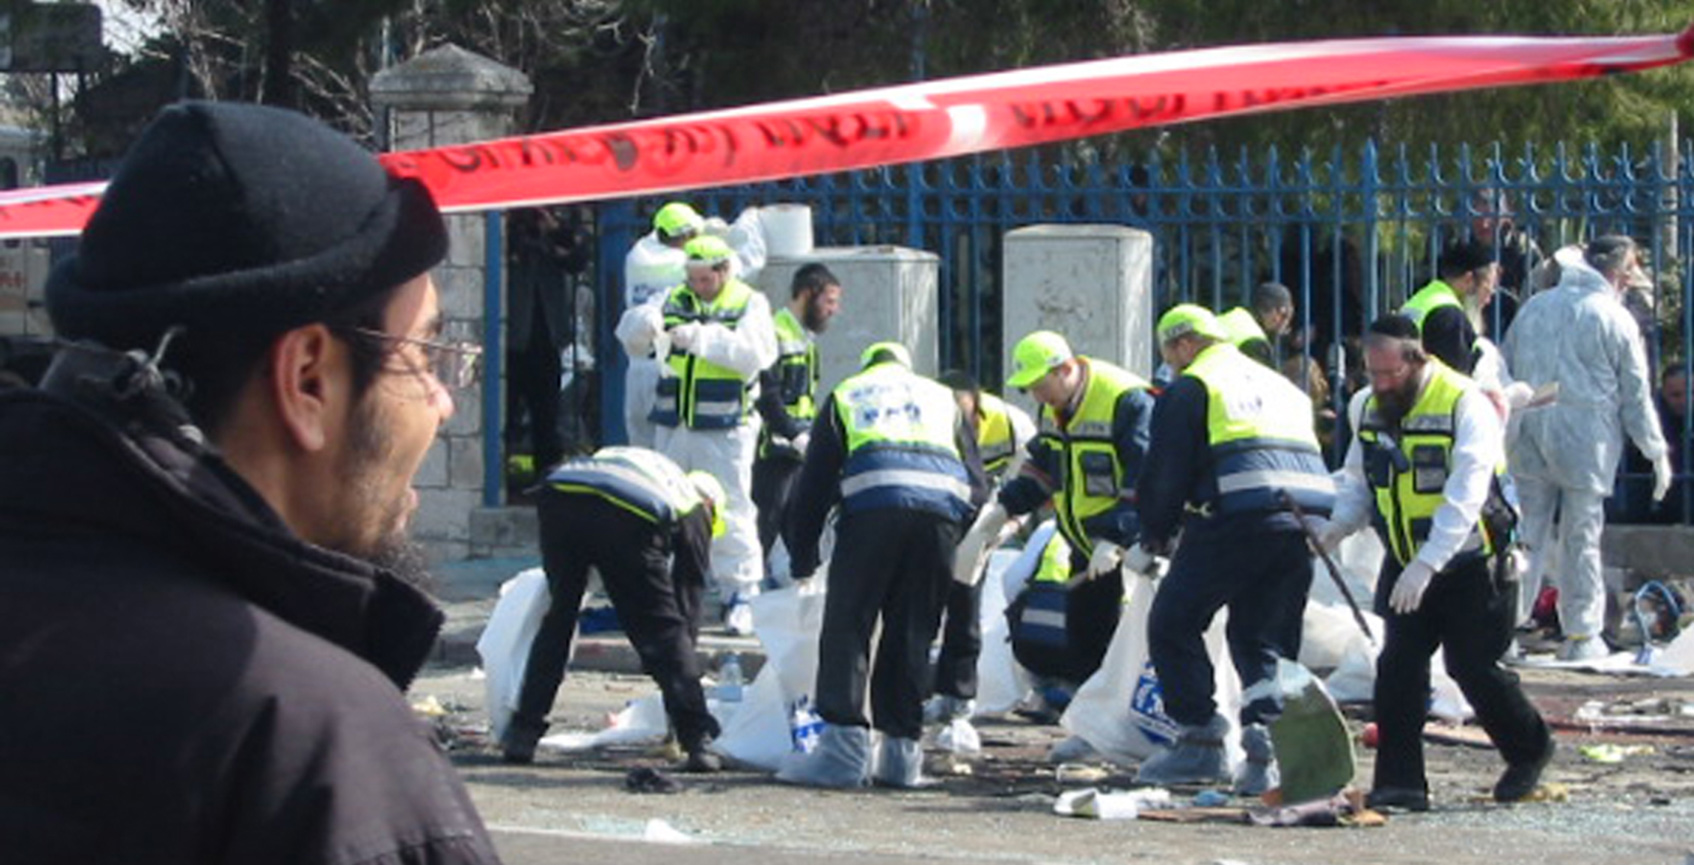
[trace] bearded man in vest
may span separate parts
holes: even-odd
[[[1178,374],[1155,408],[1145,469],[1136,488],[1145,546],[1151,552],[1165,552],[1180,527],[1182,538],[1150,610],[1148,644],[1168,715],[1181,726],[1176,741],[1141,764],[1137,783],[1172,784],[1231,782],[1241,795],[1257,795],[1280,784],[1268,727],[1283,711],[1276,680],[1277,661],[1297,657],[1312,570],[1303,528],[1282,503],[1284,493],[1312,514],[1328,514],[1334,491],[1317,443],[1310,400],[1286,378],[1248,358],[1232,345],[1210,311],[1187,303],[1170,309],[1158,322],[1157,335],[1164,359]],[[1202,635],[1220,609],[1228,609],[1227,647],[1243,688],[1239,719],[1245,758],[1239,777],[1230,776],[1222,742],[1230,727],[1214,700],[1214,668]]]
[[[1387,630],[1378,662],[1374,701],[1380,735],[1370,807],[1426,811],[1430,806],[1421,740],[1430,688],[1429,662],[1437,647],[1443,650],[1447,669],[1477,713],[1478,721],[1508,765],[1492,792],[1498,802],[1518,801],[1532,793],[1555,748],[1547,725],[1523,693],[1516,676],[1498,663],[1510,645],[1516,613],[1515,585],[1507,579],[1504,555],[1517,519],[1500,483],[1505,461],[1502,426],[1497,412],[1475,382],[1427,355],[1410,320],[1391,315],[1372,324],[1364,342],[1366,368],[1372,387],[1353,398],[1349,413],[1357,433],[1347,452],[1333,522],[1315,527],[1320,543],[1328,548],[1369,522],[1382,534],[1386,551],[1376,592],[1376,608]]]
[[[1475,368],[1478,358],[1478,335],[1472,320],[1478,317],[1472,314],[1488,304],[1498,284],[1499,269],[1490,246],[1474,239],[1449,244],[1442,252],[1437,262],[1437,277],[1407,300],[1399,312],[1416,326],[1425,350],[1455,371],[1470,375]]]
[[[655,448],[687,471],[702,470],[716,477],[726,491],[725,533],[712,544],[712,563],[721,596],[725,598],[724,623],[734,634],[752,634],[753,621],[746,601],[758,593],[764,571],[750,490],[760,420],[754,412],[759,373],[777,359],[777,347],[769,304],[763,294],[731,275],[733,251],[726,241],[707,234],[687,243],[687,281],[669,290],[661,304],[632,309],[619,324],[619,334],[631,356],[653,352],[662,364],[651,418],[656,425]]]
[[[792,512],[793,567],[795,579],[809,579],[819,564],[818,540],[831,509],[840,506],[819,644],[815,707],[826,724],[812,753],[793,757],[776,776],[784,782],[823,787],[860,787],[870,780],[904,789],[923,785],[920,737],[928,657],[950,579],[952,558],[964,523],[987,494],[979,455],[948,388],[911,370],[909,353],[901,344],[884,342],[865,349],[861,372],[840,383],[820,408]],[[872,772],[870,727],[882,732],[882,745]],[[870,685],[870,719],[864,715],[867,677]],[[870,656],[872,637],[880,622],[875,659]]]
[[[827,330],[830,320],[839,312],[842,292],[840,282],[824,264],[813,262],[800,267],[792,277],[790,302],[773,317],[779,354],[775,363],[761,373],[758,409],[763,423],[752,474],[752,497],[757,509],[757,525],[761,551],[768,564],[773,547],[786,523],[789,506],[809,439],[809,429],[817,413],[817,388],[821,373],[816,337]]]

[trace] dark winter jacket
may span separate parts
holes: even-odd
[[[30,391],[0,394],[0,852],[5,861],[36,863],[480,863],[497,861],[484,828],[454,771],[401,694],[432,647],[442,616],[423,594],[386,571],[298,540],[256,493],[223,462],[167,423],[113,425],[111,407]]]

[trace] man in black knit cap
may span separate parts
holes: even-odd
[[[410,481],[453,404],[453,391],[473,380],[476,347],[442,341],[440,299],[427,272],[445,256],[447,231],[427,188],[392,176],[351,140],[300,114],[256,106],[189,102],[166,108],[133,146],[83,233],[78,253],[57,265],[47,284],[47,308],[64,343],[40,390],[0,395],[0,453],[32,455],[0,461],[0,691],[0,849],[15,862],[480,863],[498,860],[465,790],[401,693],[430,652],[443,617],[417,585],[421,570],[404,530],[417,501]]]

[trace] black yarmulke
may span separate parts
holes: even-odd
[[[427,271],[446,256],[446,227],[427,189],[415,180],[391,177],[370,153],[345,136],[308,117],[281,109],[237,103],[184,102],[164,109],[130,150],[83,232],[78,252],[54,268],[46,288],[48,312],[62,337],[94,339],[118,348],[149,347],[172,324],[196,331],[273,334],[318,320]]]

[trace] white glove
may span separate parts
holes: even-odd
[[[1390,596],[1389,605],[1394,612],[1404,615],[1412,613],[1418,609],[1435,574],[1432,568],[1421,560],[1415,560],[1402,570]]]
[[[1302,518],[1305,527],[1320,548],[1326,552],[1334,552],[1348,533],[1343,528],[1327,518],[1309,515]]]
[[[1512,410],[1520,410],[1528,406],[1534,394],[1534,389],[1525,382],[1512,382],[1505,388],[1504,393],[1507,403]]]
[[[1109,541],[1096,541],[1085,572],[1085,579],[1091,580],[1099,576],[1110,572],[1118,568],[1124,557],[1124,549],[1120,546]]]
[[[1169,563],[1164,557],[1153,554],[1141,544],[1132,545],[1122,556],[1122,565],[1124,569],[1151,580],[1157,580],[1163,576]]]
[[[705,219],[702,233],[708,235],[719,237],[725,237],[729,234],[731,227],[729,223],[720,216],[713,216]]]
[[[806,452],[808,448],[810,440],[809,430],[803,430],[794,437],[791,441],[791,446],[799,453],[803,456]]]
[[[1667,453],[1661,456],[1653,462],[1653,501],[1662,502],[1668,493],[1672,483],[1674,471]]]
[[[965,585],[975,585],[981,578],[984,563],[992,549],[990,545],[992,539],[996,539],[1001,529],[1010,518],[1005,508],[997,499],[984,506],[956,549],[953,573],[954,580]]]
[[[661,331],[652,339],[652,347],[661,379],[675,377],[676,373],[666,360],[671,352],[671,338],[669,334]]]
[[[668,330],[671,345],[675,348],[686,352],[691,350],[698,340],[703,326],[697,322],[686,322]]]

